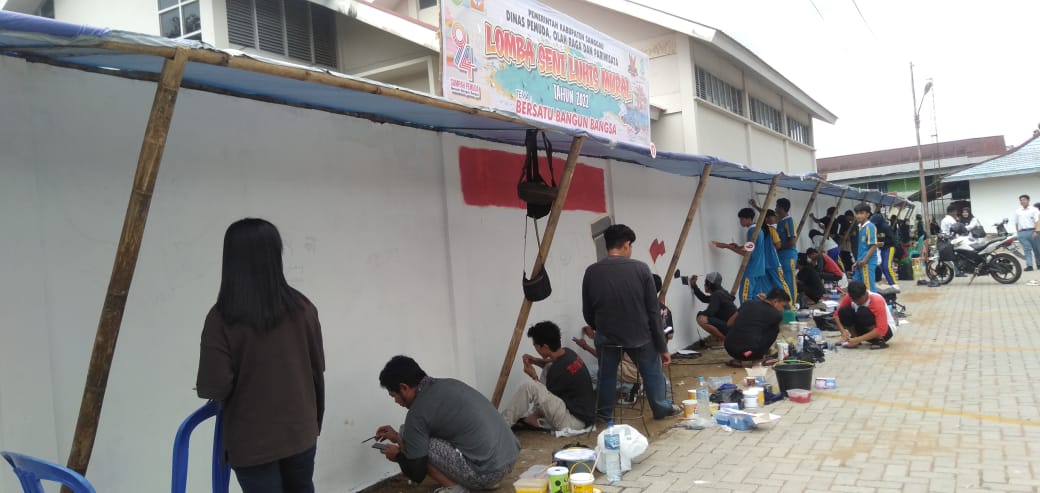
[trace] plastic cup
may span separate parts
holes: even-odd
[[[687,393],[688,391],[687,398],[691,400],[696,400],[696,389],[688,389]]]
[[[697,401],[694,399],[688,399],[682,401],[684,417],[688,418],[692,418],[696,413]]]
[[[761,389],[754,387],[744,390],[744,404],[745,408],[757,408],[760,406],[759,401],[761,394]]]

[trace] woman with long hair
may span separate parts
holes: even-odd
[[[970,207],[965,207],[961,209],[959,221],[964,225],[966,229],[971,235],[973,239],[976,239],[985,237],[984,229],[980,220],[971,213]]]
[[[207,315],[202,333],[197,385],[199,397],[223,402],[223,435],[224,457],[233,469],[244,493],[290,492],[295,493],[312,493],[314,488],[312,479],[317,438],[321,427],[324,410],[324,358],[322,336],[316,309],[304,295],[289,286],[284,276],[282,261],[282,243],[277,227],[264,219],[246,218],[229,225],[224,238],[221,284],[216,302]]]

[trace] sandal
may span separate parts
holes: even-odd
[[[883,341],[879,342],[877,342],[870,345],[870,349],[873,350],[877,350],[886,349],[889,347],[887,343]]]
[[[727,367],[736,368],[744,368],[743,364],[735,359],[731,359],[725,363]]]

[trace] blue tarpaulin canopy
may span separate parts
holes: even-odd
[[[557,149],[566,149],[575,136],[586,135],[581,155],[628,162],[683,176],[699,176],[708,162],[712,164],[711,176],[767,184],[780,174],[778,186],[811,193],[823,179],[816,174],[792,175],[755,169],[709,156],[659,151],[653,158],[649,149],[588,135],[576,130],[527,119],[507,112],[465,105],[443,98],[342,74],[323,68],[298,65],[230,50],[218,50],[201,43],[84,26],[0,10],[0,54],[45,63],[126,78],[157,80],[164,62],[178,49],[187,51],[189,60],[181,85],[189,88],[261,100],[273,103],[333,112],[388,123],[421,128],[518,146],[523,146],[526,129],[543,128]],[[847,199],[877,203],[888,206],[906,203],[901,197],[824,182],[820,189],[821,194],[838,197],[844,192]]]

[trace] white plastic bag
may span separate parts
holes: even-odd
[[[629,425],[623,424],[617,424],[614,427],[620,438],[620,446],[621,466],[622,472],[626,472],[632,469],[632,460],[636,459],[644,453],[648,446],[648,440],[635,428]],[[597,455],[601,454],[604,450],[604,439],[607,431],[606,429],[598,435],[596,449]],[[606,473],[605,465],[603,461],[599,461],[596,468],[602,473]]]

